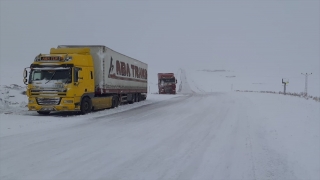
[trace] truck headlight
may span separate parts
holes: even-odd
[[[34,103],[34,100],[30,100],[29,98],[28,103],[30,104]]]
[[[73,102],[73,100],[64,100],[63,102],[66,104],[74,103]]]

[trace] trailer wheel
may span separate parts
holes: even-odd
[[[87,98],[89,97],[84,97],[81,102],[81,106],[80,109],[82,114],[86,114],[91,112],[92,108],[92,104],[91,99]]]
[[[140,102],[141,98],[140,96],[141,96],[139,92],[136,96],[136,101],[139,102]]]
[[[47,115],[51,112],[49,111],[37,111],[38,114],[43,115]]]

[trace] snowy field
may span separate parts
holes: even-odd
[[[237,81],[225,81],[236,77],[226,77],[219,72],[193,71],[179,70],[177,76],[180,80],[178,84],[179,94],[175,95],[167,95],[149,94],[146,101],[95,112],[85,115],[54,113],[48,116],[41,116],[34,112],[27,111],[26,107],[27,97],[23,95],[24,87],[20,85],[1,85],[0,128],[0,179],[183,179],[319,179],[320,175],[320,115],[319,108],[320,103],[310,99],[274,94],[235,92]],[[216,81],[219,85],[207,83],[201,79],[208,73],[220,73],[211,81]],[[235,83],[233,91],[230,84]],[[255,87],[254,83],[249,89]]]

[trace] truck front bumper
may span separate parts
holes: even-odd
[[[176,90],[174,89],[160,89],[159,92],[159,94],[176,94]]]
[[[77,106],[74,102],[74,98],[61,98],[58,104],[51,104],[47,103],[46,105],[45,101],[43,104],[39,104],[39,100],[38,100],[35,98],[29,98],[28,107],[29,111],[80,111],[80,107],[78,102]],[[48,100],[49,99],[51,98],[47,98]],[[46,99],[46,98],[42,98],[45,99]]]

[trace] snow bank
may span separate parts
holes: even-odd
[[[17,101],[16,104],[10,105],[10,103],[4,103],[0,108],[0,137],[2,137],[25,132],[31,132],[38,129],[43,129],[47,130],[59,126],[66,126],[71,125],[75,123],[80,123],[89,120],[93,118],[101,117],[125,111],[158,102],[181,96],[182,95],[166,95],[152,94],[148,94],[146,101],[136,102],[133,104],[125,104],[113,109],[108,109],[97,111],[95,111],[85,115],[81,115],[76,113],[53,113],[48,116],[43,116],[34,111],[28,111],[25,103],[24,98],[16,98],[22,101]],[[16,94],[20,96],[18,92],[20,92],[20,87],[17,91],[13,90],[9,90],[8,94]]]
[[[27,97],[24,93],[26,88],[15,84],[8,85],[10,86],[4,85],[0,86],[0,114],[4,113],[8,114],[9,113],[20,113],[27,110],[26,108],[27,102]]]
[[[296,179],[314,179],[319,177],[320,157],[320,140],[320,123],[319,119],[320,115],[320,104],[315,101],[307,101],[301,98],[295,98],[278,94],[247,93],[239,92],[234,93],[247,99],[247,103],[252,105],[251,114],[258,116],[253,116],[250,127],[252,132],[255,136],[252,137],[252,147],[255,151],[254,156],[264,158],[266,161],[256,163],[256,174],[259,174],[268,179],[291,179],[290,176],[294,175]]]
[[[90,113],[85,115],[81,115],[74,113],[53,113],[45,118],[34,111],[28,111],[27,104],[28,97],[24,94],[25,92],[25,87],[19,86],[14,84],[8,85],[10,86],[4,85],[0,86],[0,137],[11,135],[24,132],[30,132],[37,129],[48,129],[63,125],[63,126],[67,126],[76,122],[80,122],[92,118],[104,116],[113,114],[121,112],[140,107],[146,105],[166,100],[180,96],[181,95],[170,95],[148,94],[146,101],[136,102],[133,104],[125,104],[113,109],[107,109]]]
[[[26,88],[15,84],[8,85],[10,86],[4,85],[0,86],[0,114],[6,114],[27,115],[32,115],[38,114],[33,111],[28,112],[27,105],[27,101],[28,99],[25,93]],[[117,112],[122,109],[124,110],[128,110],[130,108],[135,108],[144,105],[165,100],[179,96],[180,95],[166,95],[152,94],[148,94],[147,99],[147,100],[139,102],[140,103],[135,103],[127,107],[127,105],[120,106],[117,110]],[[114,111],[110,110],[108,111],[112,112]]]

